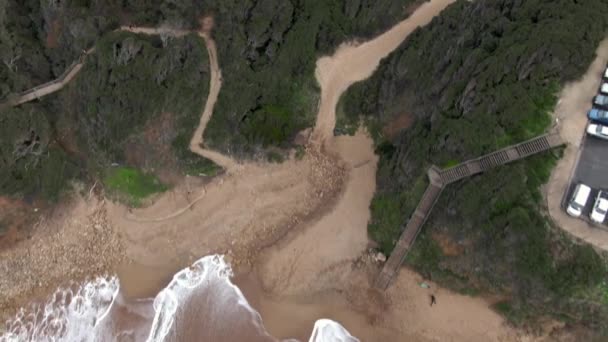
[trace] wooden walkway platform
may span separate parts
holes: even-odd
[[[546,151],[563,144],[562,139],[556,131],[551,133],[542,135],[521,143],[507,147],[475,159],[469,160],[450,168],[442,170],[433,165],[428,171],[429,184],[411,217],[407,221],[401,235],[390,256],[376,279],[374,286],[379,289],[383,290],[387,289],[406,257],[432,210],[444,187],[450,184],[479,173],[484,172],[498,166],[522,159],[535,154]]]

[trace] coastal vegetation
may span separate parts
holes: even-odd
[[[560,85],[580,77],[591,62],[598,44],[605,36],[608,22],[608,3],[598,0],[579,3],[568,1],[509,1],[482,0],[471,2],[461,1],[451,6],[429,25],[413,33],[402,46],[384,61],[373,77],[352,87],[342,100],[343,112],[337,122],[352,125],[365,117],[374,136],[380,161],[377,177],[378,191],[371,205],[372,217],[368,232],[383,252],[390,253],[406,221],[424,190],[426,169],[431,165],[451,165],[454,160],[466,160],[532,137],[550,128],[551,120],[549,114],[555,104]],[[517,324],[531,324],[543,315],[550,315],[573,324],[582,324],[604,334],[608,309],[598,288],[607,278],[606,256],[599,254],[590,247],[577,244],[553,227],[545,212],[540,187],[547,182],[552,167],[560,154],[560,150],[533,157],[451,185],[445,189],[420,237],[408,257],[408,263],[424,275],[456,290],[497,293],[506,298],[496,308]],[[415,116],[412,125],[395,135],[384,134],[404,116]]]
[[[107,171],[104,179],[104,183],[112,194],[125,202],[135,206],[139,206],[145,198],[155,193],[164,191],[166,188],[157,178],[150,174],[146,174],[136,169],[125,167],[116,167]]]
[[[0,11],[6,20],[0,30],[3,50],[3,63],[0,67],[2,97],[9,98],[19,91],[54,78],[79,56],[82,49],[95,47],[95,52],[87,56],[84,67],[76,78],[60,92],[36,102],[2,110],[3,128],[7,131],[0,139],[0,150],[3,156],[0,174],[2,193],[20,197],[38,196],[48,200],[55,200],[71,179],[90,180],[94,178],[104,179],[105,170],[112,164],[128,165],[147,173],[162,169],[196,175],[217,173],[217,165],[188,151],[191,134],[198,123],[208,89],[209,75],[208,55],[202,40],[195,34],[180,38],[138,35],[125,32],[105,32],[119,26],[109,8],[96,8],[100,16],[93,16],[94,5],[71,3],[56,4],[58,8],[50,8],[48,2],[26,3],[8,1],[1,4]],[[44,24],[37,22],[34,15],[17,20],[14,16],[25,11],[43,14]],[[26,48],[40,60],[22,58]],[[73,31],[90,25],[96,30]]]
[[[207,2],[202,12],[214,13],[216,25],[214,36],[219,43],[218,50],[224,81],[215,110],[205,133],[205,141],[212,147],[221,151],[246,158],[257,155],[268,155],[267,147],[293,147],[291,141],[299,130],[313,125],[319,93],[318,85],[314,77],[315,61],[320,55],[331,53],[339,44],[357,37],[364,38],[377,34],[406,16],[408,7],[418,1],[412,0],[349,1],[337,0],[326,1],[304,0],[295,1],[265,0],[261,1],[228,3],[221,1]]]
[[[273,0],[242,2],[209,1],[155,2],[22,1],[1,0],[0,8],[0,101],[58,76],[86,49],[95,46],[96,50],[86,58],[85,66],[74,82],[56,95],[52,95],[39,102],[4,111],[36,111],[26,122],[17,115],[8,115],[9,126],[31,125],[1,138],[0,151],[9,158],[2,161],[2,193],[18,196],[37,195],[53,199],[73,177],[85,180],[102,177],[109,164],[116,163],[149,172],[157,172],[159,168],[167,168],[194,175],[212,175],[220,171],[213,163],[191,153],[188,148],[191,135],[198,122],[203,101],[208,91],[208,60],[202,41],[194,35],[178,39],[165,36],[147,36],[111,31],[122,25],[165,26],[188,29],[198,29],[200,17],[211,13],[215,20],[213,35],[218,42],[218,52],[224,80],[216,108],[205,134],[206,144],[241,158],[261,157],[274,161],[283,160],[296,132],[313,123],[319,91],[314,77],[315,57],[332,51],[337,45],[354,37],[367,37],[380,32],[405,16],[415,0],[348,1],[336,0],[322,2],[307,0],[288,2]],[[31,130],[42,138],[36,153],[26,157],[36,159],[36,167],[23,168],[28,162],[20,156],[12,156],[17,144],[27,140]],[[36,182],[44,172],[53,184]]]

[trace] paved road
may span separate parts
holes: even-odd
[[[588,216],[590,212],[598,192],[601,189],[608,190],[608,141],[603,140],[587,135],[584,139],[581,153],[579,161],[576,166],[576,170],[572,179],[572,183],[570,184],[566,201],[571,198],[575,185],[579,183],[583,183],[591,187],[593,190],[587,205],[583,211],[583,216]]]
[[[595,189],[608,189],[608,141],[595,138],[596,137],[587,136],[584,141],[583,148],[578,165],[573,178],[573,183],[583,182],[584,183]]]

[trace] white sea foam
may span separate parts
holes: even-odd
[[[0,342],[33,341],[39,342],[54,341],[76,342],[93,341],[116,341],[126,337],[130,341],[167,342],[177,340],[190,340],[194,335],[196,340],[216,340],[231,339],[239,334],[246,336],[247,340],[264,341],[277,341],[264,330],[261,317],[257,311],[250,306],[240,289],[231,282],[232,270],[221,255],[211,255],[200,259],[187,268],[176,273],[171,281],[153,300],[154,317],[138,314],[148,322],[143,331],[129,330],[134,327],[123,327],[118,330],[113,318],[117,311],[113,307],[124,307],[119,295],[119,280],[115,277],[102,277],[86,282],[78,287],[74,286],[60,289],[43,305],[33,305],[27,309],[22,309],[16,317],[8,321],[4,332],[0,337]],[[359,342],[347,330],[338,323],[328,319],[320,319],[315,324],[309,342]]]
[[[308,342],[359,342],[359,340],[351,335],[343,326],[336,322],[328,319],[320,319],[315,322],[312,334]]]
[[[194,296],[206,298],[203,301],[205,309],[204,315],[210,329],[224,330],[224,328],[217,325],[229,323],[227,319],[235,318],[235,313],[242,314],[243,308],[245,315],[251,316],[245,319],[254,326],[255,333],[269,337],[263,328],[259,314],[251,307],[238,287],[231,283],[230,278],[233,274],[230,267],[221,255],[211,255],[199,259],[189,267],[176,273],[169,285],[158,294],[154,301],[155,315],[147,342],[159,342],[164,341],[171,330],[175,328],[176,317],[179,309],[182,316],[192,314],[185,308]],[[209,331],[209,336],[216,336],[214,332]]]
[[[74,290],[75,286],[57,290],[45,304],[34,304],[28,308],[20,310],[16,317],[8,321],[6,325],[6,330],[0,337],[0,342],[27,341],[37,342],[50,341],[67,341],[71,342],[92,341],[103,341],[106,337],[103,323],[119,291],[119,283],[117,277],[100,277],[88,282]]]

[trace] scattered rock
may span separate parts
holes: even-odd
[[[387,258],[386,257],[382,252],[377,252],[379,253],[375,254],[374,259],[377,262],[382,263],[386,262]]]

